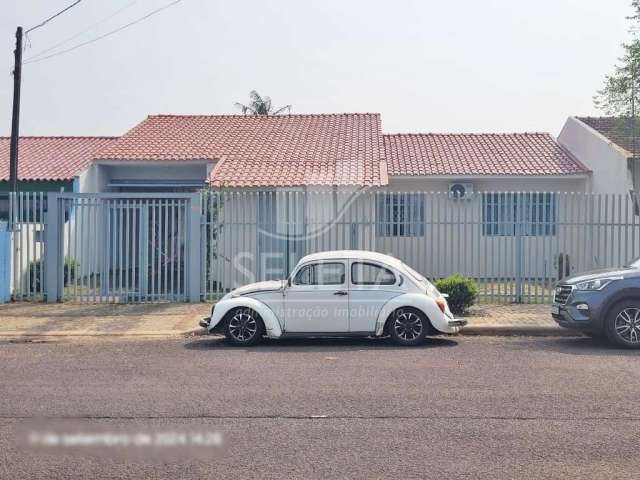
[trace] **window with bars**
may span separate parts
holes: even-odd
[[[553,193],[484,193],[482,197],[482,210],[483,236],[511,236],[519,234],[525,236],[555,236],[557,229],[557,196]]]
[[[379,236],[388,237],[413,237],[424,236],[424,223],[425,219],[424,214],[424,194],[418,193],[385,193],[378,195],[377,201],[377,210],[376,214],[377,224],[377,232]]]

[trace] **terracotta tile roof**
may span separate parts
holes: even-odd
[[[623,149],[631,156],[634,149],[632,132],[633,128],[630,121],[630,117],[575,117],[580,121],[586,124],[600,133],[609,140]],[[640,121],[636,121],[636,138],[640,138]],[[640,152],[640,140],[635,147],[636,152]]]
[[[20,180],[67,180],[71,179],[87,167],[96,153],[115,141],[116,137],[32,137],[28,136],[20,138],[18,154],[19,162],[18,176]],[[0,137],[0,180],[9,180],[10,137]]]
[[[588,169],[558,144],[551,135],[544,133],[523,133],[521,134],[404,134],[384,135],[385,151],[390,175],[560,175],[586,173]]]
[[[110,147],[101,152],[96,158],[107,160],[191,160],[198,159],[221,160],[213,171],[210,180],[213,185],[228,187],[296,186],[305,185],[344,185],[373,186],[387,183],[383,162],[383,149],[380,114],[304,114],[268,116],[239,115],[185,116],[166,115],[150,116],[124,135]]]

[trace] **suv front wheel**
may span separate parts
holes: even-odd
[[[610,342],[620,347],[636,349],[640,348],[640,301],[627,300],[619,303],[612,308],[607,316],[605,328],[607,336]]]

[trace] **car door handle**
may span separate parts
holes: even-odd
[[[348,292],[343,290],[338,291],[334,292],[334,296],[335,295],[343,296],[348,294]]]

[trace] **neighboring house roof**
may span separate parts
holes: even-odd
[[[633,129],[630,117],[574,117],[578,120],[592,128],[601,134],[613,143],[625,150],[628,156],[632,156],[632,151],[640,151],[640,126],[640,122],[637,122],[636,131],[636,143],[635,147],[632,133]]]
[[[518,175],[528,176],[581,174],[589,171],[586,167],[556,142],[550,134],[542,133],[523,133],[521,134],[400,134],[384,135],[384,141],[389,175]]]
[[[96,153],[115,141],[116,137],[28,137],[20,137],[18,152],[18,176],[20,180],[70,180],[87,167]],[[9,180],[10,141],[10,137],[0,137],[0,180]]]
[[[304,114],[267,116],[255,115],[229,115],[195,116],[160,115],[147,118],[98,155],[95,159],[110,160],[219,160],[209,179],[213,185],[228,187],[254,187],[320,185],[346,185],[369,186],[383,185],[387,183],[383,152],[380,114]]]

